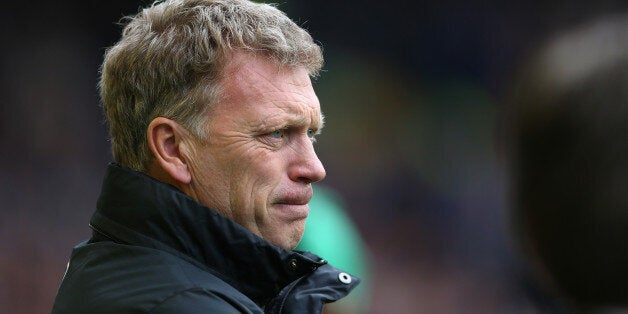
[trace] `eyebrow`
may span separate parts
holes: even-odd
[[[319,132],[324,128],[325,124],[325,117],[323,113],[321,111],[318,121],[317,129]]]
[[[289,113],[282,111],[283,112],[268,115],[262,118],[257,124],[257,128],[262,129],[260,130],[273,129],[278,127],[282,128],[289,127],[306,127],[314,129],[318,131],[322,130],[324,126],[324,116],[321,112],[318,119],[310,119],[308,115],[304,115],[297,113]]]

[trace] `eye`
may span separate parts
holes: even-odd
[[[316,131],[312,129],[308,129],[307,132],[307,136],[311,138],[314,138],[316,134]]]
[[[320,132],[314,129],[308,129],[307,131],[307,135],[313,143],[316,142],[316,137]]]
[[[271,132],[270,135],[272,138],[279,139],[283,138],[285,135],[285,130],[278,130]]]

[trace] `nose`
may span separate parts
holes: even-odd
[[[289,168],[288,175],[292,181],[305,183],[306,184],[317,182],[322,180],[326,177],[326,172],[322,163],[315,152],[312,141],[307,136],[298,147],[295,147],[294,152],[295,156]]]

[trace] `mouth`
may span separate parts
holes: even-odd
[[[309,211],[309,206],[308,204],[312,197],[312,191],[307,191],[309,192],[304,193],[284,195],[274,202],[273,201],[272,207],[276,209],[276,214],[280,217],[287,220],[299,220],[307,218]]]

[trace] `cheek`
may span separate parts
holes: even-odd
[[[194,188],[198,197],[200,202],[207,206],[223,212],[225,215],[228,208],[228,190],[230,175],[225,171],[225,167],[220,164],[212,155],[205,154],[197,156],[197,158],[189,160],[190,170],[193,176]]]
[[[281,182],[281,177],[283,173],[281,166],[273,156],[273,152],[261,151],[254,154],[243,155],[236,159],[232,165],[232,172],[234,180],[231,183],[232,191],[237,191],[236,195],[240,197],[246,197],[255,202],[256,207],[260,206],[259,202],[266,202],[273,192]]]
[[[277,152],[269,151],[265,149],[260,149],[249,154],[243,154],[234,165],[234,167],[240,170],[244,176],[247,176],[256,181],[263,180],[261,181],[268,180],[277,176],[281,170],[277,158]]]

